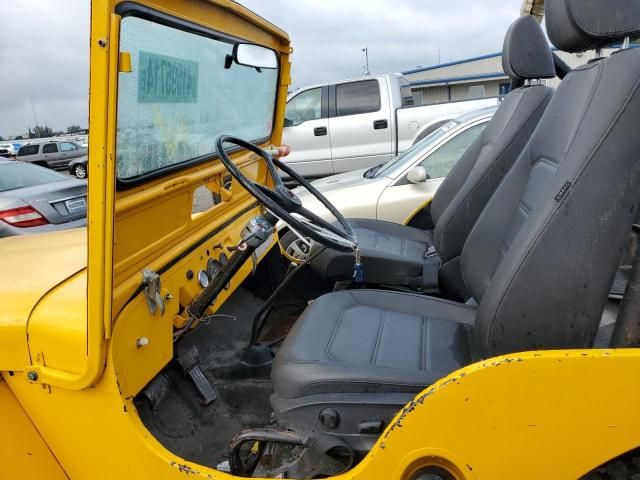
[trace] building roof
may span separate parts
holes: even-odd
[[[404,75],[411,74],[439,69],[473,62],[502,56],[502,51],[463,59],[425,67],[421,67],[401,72]],[[437,80],[429,80],[422,84],[438,83],[442,82],[446,79],[439,79]],[[620,49],[622,45],[616,44],[605,47],[609,49]],[[631,43],[628,48],[640,48],[640,44],[635,44]],[[558,49],[550,45],[552,51],[558,51]],[[499,76],[505,76],[501,71]],[[455,79],[460,79],[464,77],[455,77]],[[478,77],[481,78],[490,78],[488,77]],[[490,76],[495,74],[486,74]],[[468,80],[472,80],[472,78],[468,78]]]
[[[492,72],[494,73],[479,74],[475,75],[461,76],[447,77],[429,80],[424,80],[410,81],[411,86],[430,85],[440,85],[438,84],[446,85],[450,83],[463,83],[468,81],[492,79],[507,78],[507,75],[503,72]]]
[[[421,72],[437,69],[448,67],[450,66],[462,64],[501,56],[503,52],[499,51],[501,52],[492,53],[474,57],[444,63],[430,66],[426,67],[422,67],[401,72],[403,75]]]

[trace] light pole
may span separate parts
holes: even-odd
[[[36,113],[36,111],[33,98],[30,99],[34,118],[36,125],[35,130],[36,128],[36,132],[35,132],[38,138],[40,137],[39,132],[38,130],[37,132],[38,125],[38,121]]]
[[[367,46],[364,46],[362,49],[365,55],[365,64],[364,69],[363,76],[367,76],[370,74],[369,67],[368,54],[368,50]]]

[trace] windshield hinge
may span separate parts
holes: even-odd
[[[154,316],[158,310],[161,316],[164,315],[165,309],[165,305],[164,300],[161,294],[161,285],[160,276],[156,273],[150,270],[144,270],[142,271],[143,279],[144,293],[150,313]]]

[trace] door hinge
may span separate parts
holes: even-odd
[[[144,293],[150,313],[154,316],[159,310],[161,317],[165,312],[165,304],[164,299],[161,294],[161,283],[160,276],[155,272],[146,269],[142,271],[143,279]]]

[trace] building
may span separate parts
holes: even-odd
[[[481,56],[406,71],[402,73],[409,81],[413,90],[415,105],[431,104],[506,95],[510,89],[510,79],[504,73],[502,67],[502,51]],[[589,51],[584,53],[572,54],[556,51],[558,56],[573,68],[586,63],[596,56],[595,51]],[[558,78],[545,81],[549,85],[555,87],[560,83]],[[602,55],[607,56],[616,50],[611,48],[602,50]]]

